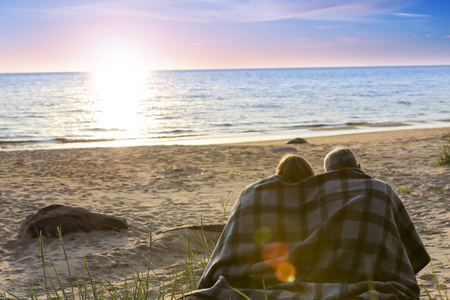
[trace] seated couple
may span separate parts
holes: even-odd
[[[429,263],[430,258],[403,204],[391,186],[367,175],[361,170],[354,153],[350,149],[338,148],[327,155],[324,162],[326,173],[315,176],[310,164],[300,156],[288,156],[282,159],[277,169],[277,174],[251,184],[243,190],[237,200],[209,262],[202,276],[197,290],[191,293],[187,299],[246,299],[243,295],[252,299],[419,299],[419,288],[414,275]]]

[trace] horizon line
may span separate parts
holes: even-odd
[[[294,69],[328,69],[351,68],[376,68],[399,67],[441,67],[450,66],[450,64],[419,64],[415,65],[413,64],[411,65],[381,65],[377,66],[369,65],[351,66],[347,66],[309,67],[265,67],[257,68],[259,67],[249,68],[215,68],[181,69],[155,69],[141,70],[144,72],[155,72],[188,71],[230,71],[237,70],[235,71],[244,70],[280,70],[287,69],[285,70]],[[0,72],[0,75],[25,74],[51,74],[82,73],[93,73],[98,72],[93,70],[89,71],[83,70],[85,71],[47,71],[25,72]]]

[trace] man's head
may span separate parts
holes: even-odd
[[[324,160],[324,167],[326,172],[339,169],[350,167],[360,168],[360,165],[357,160],[355,153],[349,148],[337,147],[337,148],[328,153]]]

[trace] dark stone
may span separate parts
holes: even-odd
[[[62,235],[79,232],[102,231],[112,230],[117,231],[128,229],[128,225],[125,219],[90,212],[84,208],[64,206],[64,205],[55,204],[42,208],[34,214],[28,216],[20,228],[18,235],[19,238],[35,238],[39,236],[39,232],[42,232],[42,235],[46,237],[58,237],[58,227],[61,227],[61,231]]]
[[[295,139],[288,141],[287,144],[304,144],[308,143],[305,139],[301,138],[295,138]]]

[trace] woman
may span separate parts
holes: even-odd
[[[281,175],[283,176],[292,182],[296,182],[307,178],[315,175],[312,167],[310,163],[306,160],[300,156],[296,155],[288,154],[283,157],[280,161],[276,169],[276,175]]]

